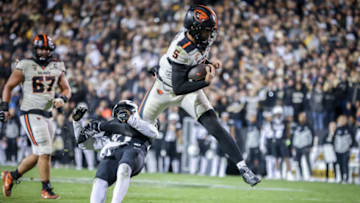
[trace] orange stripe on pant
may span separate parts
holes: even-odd
[[[33,144],[37,145],[37,144],[32,133],[32,132],[28,116],[28,114],[25,114],[24,117],[25,117],[25,121],[27,129],[28,132],[31,139],[32,140]]]
[[[144,107],[149,94],[154,86],[155,82],[155,80],[151,87],[147,92],[143,100],[142,101],[142,102],[138,110],[138,112],[141,118],[142,118],[143,108]]]

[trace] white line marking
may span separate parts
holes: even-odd
[[[199,183],[189,182],[167,181],[154,180],[142,179],[134,179],[130,182],[141,184],[155,184],[166,187],[168,186],[191,187],[196,187],[219,188],[225,189],[244,190],[254,190],[271,191],[294,192],[310,192],[305,190],[299,189],[290,188],[272,187],[256,187],[252,188],[249,186],[237,186],[229,185],[215,184]],[[52,182],[69,183],[73,183],[92,184],[93,180],[93,178],[81,177],[71,178],[65,177],[61,177],[63,178],[52,178],[51,180]],[[25,181],[40,181],[40,179],[38,178],[31,178],[23,177],[22,180]]]
[[[170,181],[149,180],[147,179],[133,179],[132,182],[139,184],[150,184],[154,185],[155,184],[163,187],[174,186],[202,187],[215,188],[231,189],[238,190],[248,190],[269,191],[292,192],[312,192],[306,190],[290,188],[272,187],[259,187],[251,188],[247,186],[234,186],[230,185],[212,184],[207,184],[186,182]],[[92,184],[94,178],[80,177],[76,177],[72,178],[66,177],[60,178],[52,178],[51,182],[69,183]],[[289,198],[291,199],[277,199],[284,201],[288,200],[289,201],[297,201],[322,202],[337,202],[341,203],[342,201],[338,200],[313,198],[297,199]],[[159,195],[140,193],[133,192],[128,195],[134,196],[135,193],[137,197],[140,196],[151,198],[160,198],[164,196]],[[40,181],[40,178],[33,178],[23,177],[20,181]],[[215,197],[212,198],[216,199]]]

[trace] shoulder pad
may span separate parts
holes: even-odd
[[[179,46],[183,49],[188,53],[195,49],[196,48],[195,44],[190,41],[187,37],[183,37],[185,38],[183,39],[178,42],[178,46]]]

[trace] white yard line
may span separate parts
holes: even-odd
[[[230,189],[239,190],[251,190],[274,191],[279,191],[284,192],[282,191],[291,192],[310,192],[305,190],[299,189],[290,188],[272,187],[256,187],[252,188],[248,186],[238,186],[228,185],[216,184],[198,183],[190,182],[168,181],[155,180],[143,179],[135,179],[131,181],[134,183],[143,184],[154,184],[166,187],[167,186],[191,187],[195,187],[216,188]],[[52,182],[69,183],[75,183],[92,184],[93,180],[93,178],[82,177],[76,177],[72,178],[66,177],[62,177],[64,178],[52,178],[51,180]],[[38,178],[32,178],[24,177],[20,180],[27,181],[40,181],[40,179]]]
[[[269,191],[292,192],[312,192],[306,190],[290,188],[272,187],[259,187],[251,188],[247,186],[237,186],[217,184],[193,183],[189,182],[167,181],[154,180],[144,179],[136,179],[131,181],[134,183],[141,184],[147,184],[158,185],[162,187],[174,186],[193,187],[221,188],[225,189],[244,190],[250,190]],[[51,182],[68,183],[75,183],[88,184],[92,184],[94,178],[80,177],[76,177],[72,178],[66,177],[61,178],[52,178]],[[288,201],[297,201],[322,202],[330,202],[337,203],[335,202],[343,203],[339,200],[323,199],[315,198],[293,199],[292,198],[288,199],[281,199],[281,198],[277,200]],[[141,193],[131,193],[131,197],[132,195],[141,196],[151,198],[161,198],[162,195],[151,194]],[[40,181],[40,178],[32,178],[24,177],[20,179],[23,181]]]

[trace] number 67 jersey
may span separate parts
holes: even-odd
[[[24,80],[22,84],[23,92],[23,98],[21,106],[21,111],[27,111],[31,109],[38,109],[46,111],[52,111],[52,103],[55,96],[55,91],[58,84],[59,79],[65,70],[65,64],[61,61],[52,61],[45,66],[40,65],[31,59],[23,59],[16,64],[16,68],[23,71],[24,76]]]

